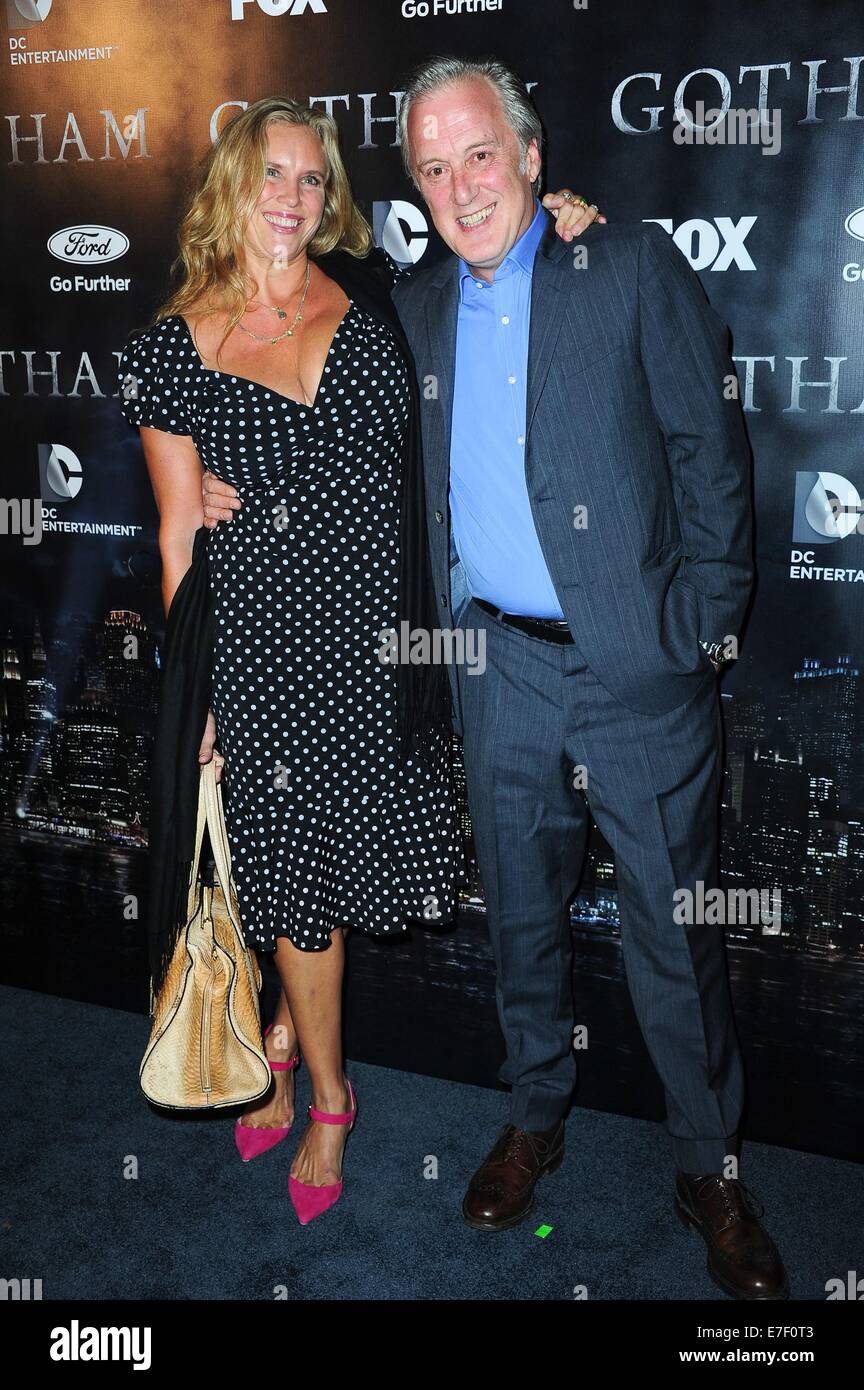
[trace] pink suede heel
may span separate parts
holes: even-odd
[[[293,1123],[286,1126],[271,1128],[254,1127],[243,1125],[238,1117],[234,1130],[235,1143],[243,1161],[247,1162],[272,1148],[287,1137]],[[291,1070],[297,1066],[300,1058],[298,1053],[285,1062],[267,1060],[272,1072]],[[272,1022],[265,1030],[264,1039],[274,1026]]]
[[[290,1197],[296,1213],[301,1224],[307,1224],[335,1204],[343,1192],[343,1180],[333,1184],[318,1186],[303,1183],[289,1174],[288,1185]],[[357,1104],[356,1095],[350,1081],[346,1078],[352,1108],[349,1112],[331,1113],[320,1111],[310,1104],[308,1108],[309,1118],[323,1123],[348,1125],[350,1131],[354,1125],[357,1113]]]

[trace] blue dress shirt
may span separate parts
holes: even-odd
[[[459,263],[459,297],[450,461],[450,503],[453,537],[469,592],[505,611],[543,618],[564,618],[536,532],[525,476],[527,366],[533,262],[547,217],[537,199],[534,219],[496,270],[491,283],[476,278],[462,258]]]

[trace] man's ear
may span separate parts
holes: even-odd
[[[536,139],[531,139],[526,148],[526,171],[533,186],[536,185],[541,172],[542,164],[540,153]]]

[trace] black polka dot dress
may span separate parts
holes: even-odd
[[[250,380],[204,367],[183,316],[172,316],[133,338],[121,356],[118,379],[126,421],[192,437],[203,465],[236,487],[244,505],[208,536],[208,568],[215,629],[212,703],[224,765],[223,798],[242,924],[248,944],[270,951],[282,935],[304,950],[327,949],[333,927],[346,924],[380,936],[401,933],[407,916],[432,922],[453,916],[461,859],[458,817],[449,780],[409,762],[397,772],[396,666],[380,658],[397,623],[398,526],[400,461],[409,404],[406,368],[388,327],[353,300],[332,341],[315,401],[309,407]]]

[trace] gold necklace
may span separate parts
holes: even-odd
[[[258,341],[274,344],[287,337],[293,336],[294,331],[302,319],[302,311],[308,292],[311,276],[311,265],[307,260],[307,267],[304,287],[299,306],[294,318],[292,325],[281,334],[274,337],[267,335],[260,335],[250,330],[241,323],[237,325],[240,329]],[[277,307],[276,311],[281,319],[288,317],[286,311]],[[275,306],[262,306],[270,309]]]

